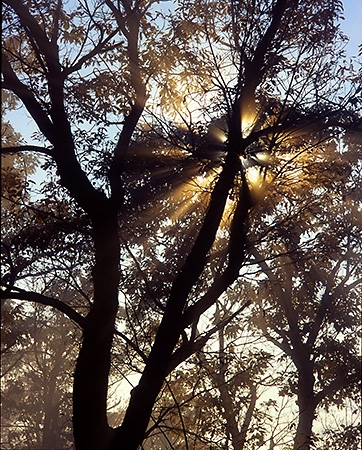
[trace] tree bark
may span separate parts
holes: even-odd
[[[94,285],[94,302],[91,310],[85,320],[82,345],[77,362],[74,377],[73,400],[73,421],[75,444],[77,450],[103,450],[109,449],[114,430],[109,427],[107,420],[107,391],[113,333],[118,306],[119,262],[119,245],[117,217],[99,218],[99,222],[94,224],[95,262],[92,274]]]
[[[310,450],[312,441],[312,428],[314,417],[315,409],[314,404],[310,405],[305,405],[304,409],[299,408],[299,419],[296,434],[295,436],[293,450]]]
[[[298,362],[296,362],[299,374],[298,391],[298,399],[297,401],[299,409],[299,418],[295,437],[293,450],[310,450],[312,441],[312,431],[313,421],[315,416],[316,400],[314,393],[314,385],[315,381],[313,373],[313,364],[309,359],[309,357],[300,357]]]

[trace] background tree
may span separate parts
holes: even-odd
[[[71,416],[71,400],[72,368],[74,361],[70,353],[76,354],[77,347],[74,343],[75,333],[63,317],[56,313],[47,311],[43,312],[37,306],[35,311],[23,310],[23,327],[27,335],[26,345],[18,343],[11,348],[7,348],[2,357],[2,442],[3,448],[14,449],[18,448],[41,449],[59,449],[73,448]]]
[[[261,270],[262,274],[253,290],[258,311],[254,318],[266,337],[285,353],[294,363],[285,388],[289,395],[296,394],[299,411],[294,449],[306,449],[312,446],[312,423],[316,416],[317,406],[326,408],[333,403],[341,405],[348,399],[358,400],[360,374],[360,325],[359,321],[361,288],[360,245],[361,230],[359,193],[360,189],[360,144],[350,142],[347,136],[346,144],[325,146],[323,160],[314,154],[300,153],[300,168],[296,163],[291,167],[289,188],[283,187],[283,209],[270,202],[264,214],[274,218],[273,226],[267,229],[264,223],[255,236],[266,236],[256,243],[251,252]],[[290,193],[289,198],[285,195],[287,189]],[[303,177],[303,172],[308,173],[308,177]],[[277,199],[277,188],[273,196]]]
[[[183,2],[170,18],[157,7],[156,1],[80,2],[72,10],[61,2],[4,1],[3,88],[13,92],[24,104],[43,137],[43,146],[12,147],[11,152],[30,151],[47,156],[57,173],[43,192],[49,198],[40,208],[43,235],[35,242],[12,237],[18,245],[8,246],[2,298],[29,300],[49,305],[64,312],[83,329],[82,343],[75,369],[73,392],[73,424],[76,449],[136,449],[143,440],[155,402],[169,373],[207,342],[208,333],[197,329],[203,315],[237,279],[246,254],[247,236],[256,202],[252,195],[250,165],[267,166],[264,160],[281,148],[285,154],[294,136],[312,134],[312,147],[341,128],[358,128],[356,87],[339,99],[343,78],[338,65],[338,18],[341,11],[341,2],[297,2],[284,0],[255,2]],[[122,337],[130,352],[135,352],[142,376],[131,397],[121,425],[112,428],[107,421],[107,385],[111,366],[112,342],[115,334]],[[174,190],[191,184],[204,188],[193,211],[186,207],[192,194],[178,196]],[[146,191],[156,199],[151,204],[156,217],[137,196]],[[142,282],[136,291],[127,283],[135,268]],[[164,216],[169,199],[181,215]],[[65,300],[59,296],[58,273],[67,291]],[[134,153],[139,135],[151,139]],[[20,249],[26,268],[13,262]],[[88,291],[81,288],[79,278],[92,282]],[[81,293],[81,304],[71,296],[73,289]],[[166,142],[161,147],[152,139],[155,134]],[[178,249],[170,264],[170,245]],[[146,166],[134,167],[142,154]],[[119,293],[119,281],[126,295],[124,302]],[[118,328],[127,318],[127,329]],[[182,123],[187,132],[179,132]],[[120,303],[120,319],[116,323]],[[182,234],[189,227],[193,232]]]

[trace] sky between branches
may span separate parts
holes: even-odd
[[[362,0],[343,0],[344,10],[344,20],[341,21],[341,30],[348,36],[349,41],[346,47],[346,52],[347,58],[356,57],[358,56],[359,46],[362,45],[361,33],[362,25]],[[10,121],[16,131],[22,135],[27,144],[38,144],[31,138],[32,134],[36,131],[36,127],[33,121],[28,114],[24,107],[19,107],[20,108],[7,114],[6,118]],[[362,55],[359,59],[362,64]],[[35,176],[39,179],[39,173]]]

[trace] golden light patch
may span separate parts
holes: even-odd
[[[255,114],[249,113],[247,114],[243,114],[241,120],[241,124],[242,136],[244,137],[248,135],[252,130],[255,125],[257,117]]]

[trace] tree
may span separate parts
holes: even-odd
[[[5,120],[5,116],[7,112],[16,109],[16,100],[15,96],[10,93],[11,92],[3,91],[1,93],[1,133],[2,145],[6,147],[13,146],[18,145],[16,144],[21,144],[21,136],[18,132],[17,134],[14,129],[8,120]]]
[[[69,326],[65,318],[53,312],[42,311],[37,304],[35,311],[22,309],[22,330],[25,335],[22,339],[27,345],[16,342],[11,349],[7,347],[2,355],[2,444],[4,448],[13,449],[26,447],[30,449],[61,449],[72,448],[71,405],[71,382],[73,361],[77,348],[74,344],[77,340],[75,332]],[[19,305],[14,307],[19,309]]]
[[[328,409],[331,404],[343,405],[349,398],[357,402],[361,375],[360,368],[360,324],[359,320],[361,291],[360,240],[361,235],[360,208],[358,195],[360,191],[359,156],[360,145],[347,137],[348,145],[342,145],[342,150],[332,144],[327,148],[322,162],[317,155],[303,154],[300,163],[300,171],[295,163],[290,174],[293,179],[288,200],[283,187],[284,208],[281,214],[280,204],[270,202],[264,212],[273,224],[268,230],[263,223],[255,236],[265,236],[261,241],[257,239],[251,253],[261,270],[261,277],[253,289],[256,309],[255,322],[263,329],[263,334],[293,361],[294,368],[290,372],[284,392],[288,395],[296,394],[299,410],[294,449],[310,449],[313,441],[312,425],[315,418],[317,406]],[[311,175],[307,178],[302,175],[304,171]],[[274,199],[278,197],[275,189]],[[313,178],[318,178],[318,184]]]
[[[169,17],[155,1],[79,2],[75,8],[59,1],[4,0],[3,88],[15,93],[36,123],[44,145],[12,147],[11,152],[31,151],[49,158],[57,174],[43,193],[49,198],[40,216],[47,219],[39,228],[43,237],[36,242],[15,240],[23,245],[22,254],[27,260],[25,273],[11,255],[19,251],[19,245],[9,248],[6,261],[9,272],[3,283],[2,297],[39,302],[60,309],[83,329],[82,345],[75,368],[73,392],[73,423],[76,449],[136,449],[142,442],[155,401],[168,374],[206,342],[208,335],[197,335],[197,325],[201,317],[237,279],[244,260],[251,209],[256,205],[251,193],[247,167],[257,164],[263,169],[263,157],[274,154],[282,139],[285,146],[298,134],[313,134],[316,142],[328,138],[339,129],[359,127],[357,92],[353,85],[348,95],[339,99],[343,77],[338,64],[338,27],[335,23],[341,12],[341,3],[337,1],[298,2],[290,0],[251,2],[182,2]],[[133,391],[121,425],[113,429],[107,423],[107,387],[111,363],[112,343],[115,334],[121,335],[131,350],[137,353],[143,367],[139,384]],[[161,215],[148,224],[141,220],[149,210],[136,194],[147,191],[162,214],[169,213],[164,203],[167,193],[178,206],[189,199],[179,198],[171,191],[190,178],[205,190],[198,206],[176,219],[180,231],[192,225],[193,229],[188,235],[176,236],[175,228],[167,227],[168,217]],[[139,316],[130,318],[126,334],[115,328],[119,302],[119,283],[124,290],[131,260],[145,284],[130,296],[133,304],[142,306]],[[80,289],[77,270],[93,284],[90,293],[82,293],[85,304],[74,303],[72,296],[65,302],[52,287],[59,267],[70,276],[62,281],[67,290]],[[150,137],[148,145],[143,145],[144,167],[134,167],[138,137]],[[177,255],[168,271],[168,244],[177,246]],[[217,144],[205,130],[219,128],[224,122]],[[133,321],[137,320],[145,339],[136,339]],[[150,236],[161,243],[156,251],[149,248]],[[164,139],[164,146],[157,145],[153,135]],[[71,265],[67,265],[67,253],[72,254]],[[158,263],[150,273],[150,260]],[[119,126],[116,138],[112,126]],[[126,224],[135,226],[134,235]],[[57,243],[53,252],[47,245]],[[162,228],[156,232],[157,222]]]

